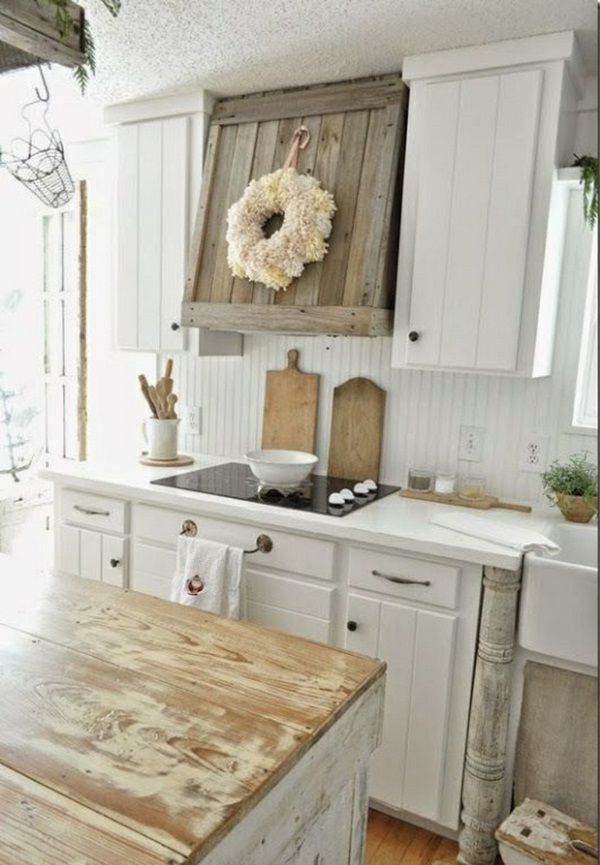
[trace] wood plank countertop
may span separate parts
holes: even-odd
[[[31,574],[6,556],[0,556],[0,865],[175,865],[199,862],[291,769],[323,735],[384,672],[384,663],[245,623],[236,622],[93,581],[72,577],[42,577]]]

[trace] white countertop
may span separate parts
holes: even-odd
[[[177,469],[146,467],[136,463],[123,464],[59,461],[38,472],[42,478],[82,489],[92,489],[100,493],[171,507],[194,514],[199,514],[253,524],[266,532],[271,527],[290,531],[305,532],[318,536],[380,546],[479,564],[517,570],[521,562],[521,552],[507,547],[474,538],[434,525],[430,521],[433,514],[448,513],[449,506],[406,499],[394,494],[370,504],[343,517],[316,514],[223,497],[152,485],[152,480],[232,461],[231,459],[197,455],[194,464]],[[560,518],[557,513],[544,509],[535,510],[530,514],[501,510],[478,511],[463,509],[490,521],[527,528],[547,534]]]

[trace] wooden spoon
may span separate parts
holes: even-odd
[[[176,419],[177,417],[175,406],[178,400],[177,394],[169,393],[166,398],[167,400],[167,418],[172,419]]]

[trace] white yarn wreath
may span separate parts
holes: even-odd
[[[305,264],[322,260],[328,249],[327,241],[332,229],[332,220],[336,207],[333,197],[314,177],[298,173],[294,166],[282,168],[251,182],[240,199],[229,208],[227,222],[228,263],[234,275],[261,283],[275,290],[286,289],[294,279],[302,274]],[[263,229],[266,222],[275,214],[283,215],[282,227],[268,238]],[[295,134],[296,141],[295,156],[299,146],[298,129]],[[289,156],[286,165],[291,161]]]

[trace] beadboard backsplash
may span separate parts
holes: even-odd
[[[178,358],[176,371],[184,422],[186,405],[201,406],[201,435],[184,434],[183,444],[187,450],[240,458],[247,450],[260,446],[265,377],[266,370],[285,367],[288,348],[300,349],[300,369],[321,374],[318,426],[319,473],[326,473],[333,388],[352,376],[367,376],[387,391],[381,481],[404,483],[410,465],[484,474],[490,493],[514,500],[541,501],[540,475],[521,470],[522,454],[528,436],[535,434],[547,437],[547,461],[582,450],[596,451],[596,436],[575,432],[570,426],[589,261],[591,237],[582,227],[580,193],[573,191],[571,197],[552,377],[533,380],[483,375],[391,369],[391,338],[325,337],[300,337],[256,334],[246,336],[243,358],[200,358],[189,355]],[[474,425],[485,429],[482,462],[458,462],[460,425]]]

